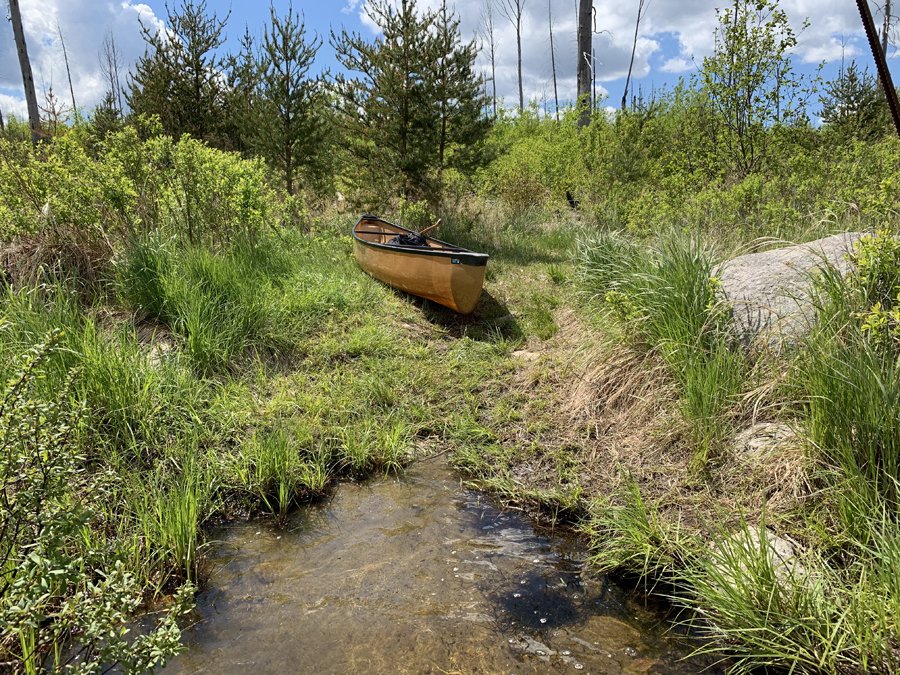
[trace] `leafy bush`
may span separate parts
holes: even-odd
[[[126,673],[150,672],[180,650],[180,631],[174,620],[189,607],[193,589],[185,585],[177,595],[172,609],[155,631],[126,640],[127,622],[142,600],[141,590],[121,562],[106,558],[100,551],[81,551],[82,529],[90,527],[94,514],[70,493],[71,487],[83,480],[79,467],[81,460],[70,437],[83,420],[84,409],[35,398],[32,383],[41,376],[43,362],[60,337],[51,333],[45,343],[36,346],[21,360],[19,372],[4,386],[0,399],[0,532],[0,627],[7,638],[3,642],[4,660],[25,673],[49,672],[98,673],[118,662]]]

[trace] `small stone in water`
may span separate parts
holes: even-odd
[[[508,641],[510,644],[514,644],[517,642],[515,638],[509,638]]]
[[[539,559],[535,559],[534,558],[533,563],[539,563],[540,561]]]
[[[518,598],[522,597],[520,593],[514,593],[513,596],[514,598]]]
[[[452,551],[451,554],[451,555],[455,555],[457,553],[456,551]]]
[[[258,531],[257,533],[256,531],[256,535],[260,535],[262,533]]]
[[[520,584],[523,585],[527,584],[527,580],[524,580],[524,579],[520,581]]]
[[[458,569],[459,568],[455,567],[453,569],[454,572],[458,571]]]
[[[545,618],[541,618],[540,621],[540,623],[545,624],[547,621],[547,619]]]
[[[542,650],[536,650],[536,654],[540,656],[544,656],[545,654],[546,653]]]
[[[564,650],[560,652],[562,656],[567,656],[571,654],[570,650]]]
[[[576,670],[581,670],[584,668],[583,664],[577,663],[573,665]]]
[[[276,537],[276,539],[280,540],[281,538],[280,534],[279,536]]]

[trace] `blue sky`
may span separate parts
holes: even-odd
[[[39,90],[53,85],[55,94],[69,98],[63,57],[57,34],[57,21],[66,42],[78,105],[90,108],[98,103],[105,90],[96,54],[106,31],[112,31],[125,57],[125,69],[144,52],[138,21],[159,26],[166,15],[163,0],[20,0],[30,56]],[[681,77],[689,77],[712,48],[718,0],[645,0],[646,10],[638,42],[633,79],[645,92],[675,83]],[[558,87],[561,100],[573,97],[575,84],[575,17],[577,0],[526,0],[523,28],[523,67],[526,99],[552,100],[548,10],[552,11]],[[811,26],[803,33],[794,60],[799,71],[810,73],[821,60],[829,62],[823,74],[828,78],[836,72],[842,56],[873,67],[853,0],[782,0],[781,4],[797,29],[808,16]],[[610,94],[608,105],[620,102],[632,46],[637,0],[594,0],[599,34],[595,36],[597,89]],[[374,38],[375,32],[365,17],[365,0],[294,0],[293,8],[304,13],[309,34],[318,33],[324,40],[315,68],[337,68],[328,40],[330,29],[356,31]],[[515,30],[499,11],[502,0],[492,0],[495,5],[498,92],[510,106],[517,101]],[[20,74],[9,21],[0,26],[0,107],[5,112],[24,113]],[[246,26],[259,35],[269,15],[267,3],[236,0],[207,0],[207,10],[223,17],[231,10],[226,31],[232,49]],[[486,0],[448,0],[461,17],[464,37],[475,36]],[[276,11],[285,13],[289,0],[274,0]],[[419,4],[434,7],[441,0],[418,0]]]

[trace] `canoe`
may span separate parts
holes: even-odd
[[[482,290],[488,255],[471,251],[430,237],[425,236],[426,246],[413,246],[393,245],[386,243],[397,234],[413,234],[412,231],[370,215],[364,215],[353,228],[354,255],[361,268],[375,278],[393,287],[411,294],[431,300],[462,314],[469,314],[476,308]]]

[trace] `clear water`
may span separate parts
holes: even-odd
[[[584,552],[571,539],[537,534],[528,519],[495,508],[477,493],[461,488],[457,474],[440,458],[419,462],[406,476],[340,486],[330,501],[300,510],[285,530],[251,522],[222,529],[212,556],[212,580],[198,604],[199,623],[185,634],[188,651],[169,663],[165,674],[188,673],[444,674],[497,673],[697,673],[710,665],[695,659],[682,660],[690,650],[677,637],[664,635],[669,625],[658,612],[604,578],[587,576],[582,563]]]

